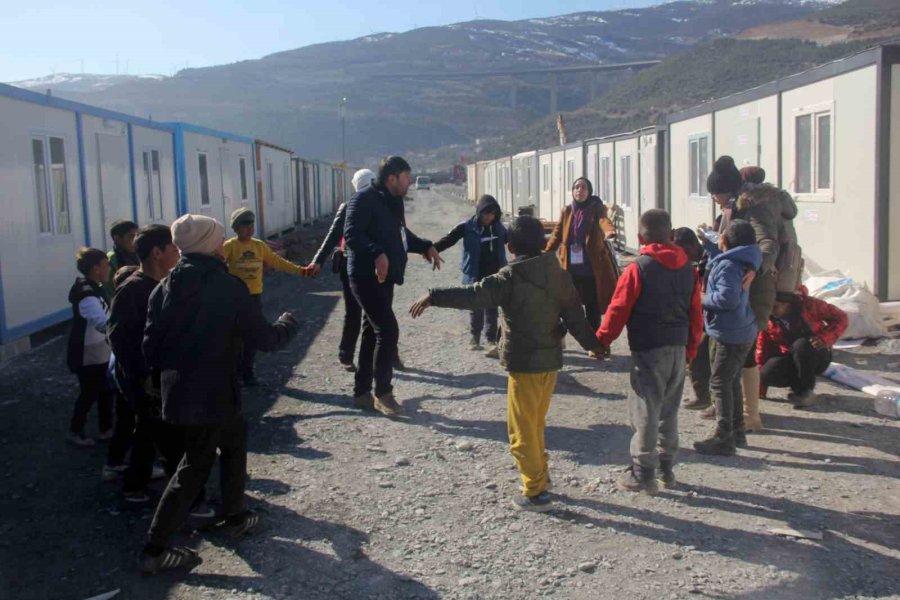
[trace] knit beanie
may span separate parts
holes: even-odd
[[[255,222],[255,216],[252,210],[245,207],[241,207],[232,212],[231,217],[231,228],[235,231],[237,231],[237,227],[242,224],[249,224]]]
[[[716,160],[712,170],[707,179],[707,188],[710,194],[736,194],[743,184],[741,174],[737,168],[732,157],[725,155]]]
[[[741,176],[744,182],[754,184],[761,184],[765,182],[766,174],[765,170],[763,168],[756,166],[748,166],[740,169]]]
[[[186,214],[175,221],[171,227],[173,242],[183,254],[195,253],[213,256],[224,238],[224,227],[213,218],[201,215]]]
[[[376,176],[370,169],[360,169],[354,173],[351,180],[354,190],[358,192],[363,187],[369,185]]]

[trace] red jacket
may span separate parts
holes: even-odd
[[[613,297],[605,313],[603,321],[596,334],[599,341],[608,347],[618,337],[630,319],[632,308],[643,290],[638,265],[633,263],[623,271],[618,280]],[[693,360],[699,348],[703,332],[703,314],[701,302],[701,281],[697,269],[694,268],[695,285],[690,304],[690,318],[689,339],[686,349],[688,361]],[[640,252],[643,255],[648,255],[668,268],[679,269],[685,266],[689,260],[685,252],[678,245],[671,244],[651,244],[643,247]]]
[[[848,327],[848,317],[844,311],[822,300],[808,296],[805,287],[801,287],[798,293],[798,301],[800,312],[799,318],[808,326],[808,330],[804,332],[796,313],[789,317],[796,328],[792,331],[785,328],[780,320],[770,319],[766,330],[759,333],[756,354],[757,364],[762,366],[772,357],[789,354],[793,342],[801,335],[820,338],[830,349]]]

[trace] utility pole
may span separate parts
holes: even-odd
[[[341,137],[341,147],[342,163],[346,166],[346,157],[345,134],[345,106],[347,101],[347,97],[342,97],[340,104]]]

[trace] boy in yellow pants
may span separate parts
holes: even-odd
[[[254,304],[261,304],[261,297],[263,290],[263,273],[266,266],[276,270],[306,277],[310,276],[305,267],[293,263],[275,254],[264,241],[254,238],[255,228],[255,214],[247,208],[239,208],[231,214],[231,226],[237,237],[227,240],[224,244],[224,256],[228,267],[229,273],[241,279],[247,286]],[[249,387],[258,385],[254,370],[255,347],[244,346],[239,369],[244,385]]]
[[[508,371],[508,429],[511,452],[519,468],[523,483],[522,494],[512,500],[517,510],[544,512],[552,509],[552,501],[547,491],[550,481],[544,441],[545,419],[556,383],[557,373],[562,366],[562,336],[566,328],[586,350],[603,354],[606,350],[593,335],[572,280],[553,253],[542,254],[545,243],[542,225],[535,217],[519,216],[509,228],[507,250],[516,257],[498,272],[473,285],[431,290],[411,307],[410,314],[415,319],[431,306],[473,310],[500,307],[502,315],[501,337],[499,347],[501,365]]]

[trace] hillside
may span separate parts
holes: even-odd
[[[900,3],[896,0],[851,0],[840,5],[829,7],[798,20],[764,24],[748,28],[736,37],[742,39],[797,39],[814,42],[821,45],[856,40],[900,36]]]
[[[171,78],[122,82],[97,92],[78,92],[48,85],[58,95],[161,120],[182,120],[256,136],[290,147],[304,155],[340,160],[339,99],[347,97],[347,160],[357,163],[390,152],[423,152],[450,145],[471,146],[475,140],[508,136],[549,113],[548,76],[517,76],[520,86],[513,109],[510,77],[446,79],[448,74],[496,69],[528,69],[667,58],[705,41],[734,34],[746,27],[803,18],[828,4],[803,0],[684,0],[642,9],[584,13],[509,22],[485,20],[367,36],[353,40],[314,45],[228,65],[181,71]],[[574,110],[592,101],[590,80],[583,76],[560,76],[559,109]],[[593,91],[601,94],[628,77],[627,73],[598,78]],[[390,78],[385,75],[419,73],[417,78]]]

